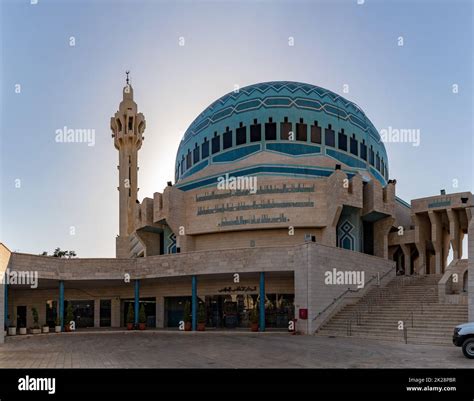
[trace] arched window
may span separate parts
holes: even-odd
[[[271,117],[269,118],[269,122],[265,123],[265,140],[267,141],[271,140],[275,140],[277,139],[276,135],[277,135],[276,123],[274,122],[273,121]]]
[[[374,153],[372,145],[371,144],[369,151],[369,162],[373,167],[375,163],[374,162]]]
[[[379,172],[380,170],[380,157],[377,151],[376,158],[376,168]]]

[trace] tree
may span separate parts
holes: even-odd
[[[51,255],[48,255],[48,253],[47,251],[43,251],[41,255],[41,256],[51,256],[61,258],[67,257],[68,258],[76,257],[77,255],[75,251],[74,250],[70,250],[62,251],[58,246]]]

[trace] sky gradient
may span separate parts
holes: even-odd
[[[75,250],[79,257],[111,257],[115,255],[115,237],[118,232],[118,152],[114,149],[109,123],[120,102],[126,69],[130,70],[135,99],[148,122],[143,146],[139,153],[139,199],[161,192],[174,175],[175,156],[183,133],[198,114],[212,102],[235,87],[263,81],[284,80],[305,82],[329,89],[358,104],[379,130],[390,128],[420,129],[421,142],[418,148],[409,143],[386,143],[391,178],[397,178],[397,195],[405,200],[438,194],[443,187],[448,193],[473,190],[473,7],[471,1],[381,1],[367,0],[360,6],[356,0],[344,1],[75,1],[40,0],[33,5],[27,0],[0,0],[1,89],[0,238],[11,250],[32,253],[50,252],[56,247]],[[64,128],[95,129],[95,144],[55,142],[56,130]],[[453,84],[458,85],[459,93],[453,93]],[[289,37],[294,37],[294,46],[289,46]],[[349,93],[343,93],[344,84],[349,86]],[[70,46],[72,36],[76,46]]]

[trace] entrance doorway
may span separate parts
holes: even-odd
[[[94,300],[72,300],[68,301],[65,301],[65,308],[66,312],[69,304],[73,305],[72,306],[75,325],[76,328],[83,328],[94,327]]]
[[[108,300],[100,300],[100,327],[110,327],[111,325],[111,301],[110,299]]]
[[[17,323],[16,323],[18,328],[26,328],[27,320],[27,306],[17,306],[17,312],[16,310],[17,316]]]
[[[141,307],[144,304],[146,319],[146,327],[156,327],[156,298],[152,297],[148,298],[139,298],[139,311]],[[128,299],[121,299],[121,326],[125,326],[127,321],[127,316],[129,304],[134,312],[134,298]]]

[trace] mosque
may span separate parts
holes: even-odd
[[[169,181],[165,189],[138,201],[138,152],[143,143],[146,126],[145,116],[139,112],[132,87],[127,81],[118,110],[111,118],[112,139],[119,155],[119,231],[116,240],[116,258],[67,259],[12,252],[0,245],[0,269],[38,275],[37,288],[24,284],[5,284],[2,312],[5,326],[29,327],[33,325],[32,307],[38,311],[40,325],[66,328],[66,306],[71,304],[76,328],[125,327],[130,307],[134,312],[134,324],[139,322],[140,310],[144,308],[148,329],[183,328],[186,305],[190,305],[189,320],[194,331],[200,322],[208,329],[250,330],[253,311],[257,311],[259,330],[287,330],[312,335],[346,306],[359,302],[377,287],[388,286],[400,277],[430,277],[437,282],[439,305],[457,305],[470,311],[469,320],[474,321],[474,245],[469,241],[469,263],[463,245],[464,236],[472,233],[474,200],[471,192],[438,194],[406,202],[396,196],[397,183],[389,169],[389,160],[382,138],[365,113],[357,105],[329,90],[310,84],[284,81],[259,83],[236,90],[218,99],[197,116],[184,134],[176,154],[174,182]],[[350,280],[324,280],[328,272]],[[448,252],[453,260],[448,264]]]

